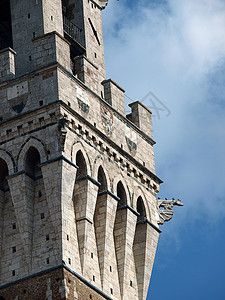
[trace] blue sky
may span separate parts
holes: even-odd
[[[151,90],[172,113],[167,117],[166,111],[161,111],[158,119],[156,115],[153,119],[154,138],[157,143],[155,147],[156,169],[157,175],[164,181],[159,196],[169,198],[174,197],[182,200],[184,207],[176,208],[173,220],[163,225],[151,281],[148,299],[155,300],[181,300],[198,300],[225,299],[225,159],[225,24],[225,0],[172,0],[164,1],[138,0],[109,0],[109,4],[103,13],[103,20],[107,77],[117,81],[126,91],[126,95],[133,100],[142,100]],[[146,99],[145,106],[153,105]],[[131,101],[126,97],[127,104]],[[156,105],[162,105],[156,101]]]

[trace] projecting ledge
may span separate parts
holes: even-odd
[[[163,231],[161,230],[155,225],[146,218],[143,219],[145,220],[138,221],[137,224],[147,224],[151,226],[153,228],[159,233],[160,233]]]
[[[15,77],[15,59],[16,53],[13,49],[9,48],[5,48],[5,49],[0,50],[0,82],[3,82],[7,80],[11,79]]]

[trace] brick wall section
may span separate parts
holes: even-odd
[[[103,296],[91,288],[82,281],[77,277],[66,269],[61,268],[56,270],[48,272],[44,274],[29,278],[16,283],[4,288],[0,288],[0,297],[2,297],[6,300],[31,300],[29,299],[38,300],[42,300],[46,299],[50,300],[63,300],[90,299],[97,300],[110,299]]]

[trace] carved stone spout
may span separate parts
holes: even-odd
[[[158,224],[161,225],[163,225],[165,221],[166,222],[172,219],[173,215],[173,207],[176,206],[183,206],[183,203],[178,199],[179,200],[175,200],[173,197],[172,200],[168,200],[166,197],[165,200],[158,198],[157,202],[158,216],[159,214]]]

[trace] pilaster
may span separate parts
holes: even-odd
[[[23,246],[27,264],[26,268],[28,273],[31,271],[32,265],[32,241],[33,219],[34,192],[34,185],[33,180],[24,172],[12,175],[7,178],[14,207],[16,217],[19,228],[21,239]]]
[[[130,290],[129,288],[130,284],[130,280],[133,280],[135,285],[135,272],[132,272],[131,268],[131,264],[133,261],[133,255],[132,251],[137,219],[137,214],[129,206],[125,206],[118,209],[115,222],[114,234],[116,255],[117,259],[117,264],[121,294],[121,299],[125,300],[130,298]],[[131,298],[135,299],[135,295]],[[135,290],[132,291],[135,293]]]
[[[0,256],[2,252],[2,248],[3,232],[4,216],[4,204],[5,194],[1,189],[0,192]],[[1,255],[0,257],[0,266],[1,264]],[[0,274],[1,276],[1,272],[0,270]]]
[[[113,289],[113,293],[114,297],[120,299],[119,278],[118,279],[117,265],[115,253],[114,248],[114,243],[113,232],[118,202],[119,198],[115,196],[108,191],[104,191],[98,195],[96,207],[94,223],[95,223],[95,230],[97,247],[98,251],[98,255],[100,270],[102,289],[104,293],[109,293],[111,287]]]
[[[79,249],[81,265],[83,276],[94,283],[100,287],[101,285],[100,279],[100,275],[95,237],[93,222],[94,214],[99,186],[100,184],[88,175],[80,179],[76,180],[74,198],[75,204],[76,218]]]
[[[137,223],[135,236],[133,248],[135,264],[137,277],[138,290],[138,294],[139,300],[145,300],[147,296],[149,282],[152,271],[156,250],[158,241],[159,233],[147,220],[145,222]]]
[[[62,263],[64,256],[68,259],[68,257],[74,249],[74,254],[76,254],[76,227],[72,225],[73,217],[73,211],[70,211],[71,207],[69,201],[73,202],[72,201],[73,190],[76,174],[76,169],[75,165],[71,164],[60,156],[59,160],[55,160],[51,161],[41,164],[41,166],[44,182],[48,207],[50,214],[52,223],[55,230],[55,251],[56,255],[54,263]],[[68,246],[67,235],[71,238],[74,243],[74,246]],[[77,268],[79,271],[79,261],[71,258],[75,267],[75,261],[77,264]],[[63,249],[65,245],[65,253]],[[68,264],[68,260],[64,263]]]

